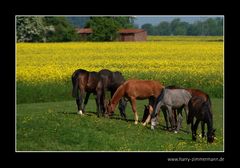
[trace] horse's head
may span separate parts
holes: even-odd
[[[209,143],[213,143],[214,139],[216,139],[215,133],[216,129],[213,129],[207,133],[207,140]]]

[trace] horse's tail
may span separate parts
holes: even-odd
[[[73,85],[72,92],[72,96],[76,98],[78,97],[78,84],[79,84],[78,80],[78,76],[79,74],[78,73],[74,73],[72,76],[72,87]]]
[[[156,115],[158,111],[157,108],[158,110],[157,106],[162,99],[163,99],[164,95],[164,90],[166,89],[162,88],[162,90],[160,94],[157,98],[156,103],[154,105],[154,112],[153,112],[151,117],[154,118]]]

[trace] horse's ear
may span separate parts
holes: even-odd
[[[145,108],[148,108],[146,107],[148,106],[144,105]]]

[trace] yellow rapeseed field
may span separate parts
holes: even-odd
[[[195,83],[194,86],[204,84],[216,86],[223,85],[223,70],[224,59],[223,42],[189,41],[150,41],[146,42],[81,42],[59,43],[16,43],[16,75],[17,81],[25,82],[33,84],[48,82],[53,82],[70,81],[71,74],[77,69],[81,68],[91,71],[98,71],[105,68],[115,71],[121,71],[126,79],[131,78],[151,79],[158,80],[169,85],[170,84]]]

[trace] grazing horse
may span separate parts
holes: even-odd
[[[201,97],[204,101],[208,101],[208,99],[210,99],[208,95],[209,94],[207,94],[204,92],[198,89],[190,88],[184,88],[176,86],[168,86],[164,88],[171,89],[184,89],[188,91],[192,96],[193,98],[193,96],[197,96]],[[175,124],[174,127],[177,127],[177,125],[176,125],[179,121],[176,116],[182,115],[182,108],[178,109],[173,109],[174,115]],[[166,114],[165,109],[162,109],[165,119],[167,129],[168,127],[168,119],[166,116],[165,118]],[[211,100],[210,102],[210,107],[211,105]],[[178,111],[178,115],[177,113]]]
[[[119,86],[125,81],[124,78],[120,72],[112,72],[106,69],[104,69],[98,72],[91,72],[81,69],[77,69],[72,75],[72,83],[73,87],[72,92],[72,96],[76,98],[77,108],[78,106],[78,114],[82,115],[85,111],[85,107],[88,101],[89,97],[91,93],[95,94],[96,96],[97,111],[98,117],[105,112],[104,99],[105,101],[105,91],[110,91],[112,96],[116,90],[118,86]],[[123,99],[120,103],[121,104],[121,108],[119,108],[121,115],[126,118],[125,111],[126,103]],[[84,104],[83,102],[84,99]]]
[[[211,109],[211,102],[209,96],[207,100],[206,101],[203,97],[197,96],[195,96],[191,98],[188,104],[189,108],[189,112],[187,122],[189,124],[191,123],[192,136],[192,140],[196,141],[196,133],[199,122],[201,121],[202,135],[203,138],[205,135],[204,131],[205,127],[205,122],[207,125],[207,130],[208,128],[207,135],[207,142],[211,143],[214,141],[215,137],[215,129],[213,129],[213,115]],[[193,118],[195,117],[196,119],[195,124]]]
[[[167,114],[171,124],[173,130],[173,126],[175,125],[173,110],[174,109],[178,110],[179,113],[181,113],[183,107],[184,109],[187,117],[188,115],[188,103],[191,98],[192,97],[190,93],[184,89],[164,89],[163,91],[157,99],[157,101],[156,105],[152,114],[151,128],[154,129],[154,125],[152,121],[154,121],[153,118],[155,118],[155,117],[160,109],[160,108],[165,107],[167,111]],[[181,126],[182,120],[182,115],[178,115],[178,119],[179,121],[175,132],[178,132]]]
[[[132,107],[132,110],[134,114],[135,120],[135,124],[139,123],[138,122],[138,116],[136,108],[136,100],[140,100],[147,99],[152,103],[150,104],[155,104],[157,98],[160,94],[162,90],[164,87],[160,82],[151,80],[139,80],[131,79],[133,80],[128,80],[121,85],[114,94],[112,98],[107,106],[107,113],[108,115],[112,115],[114,112],[115,108],[117,104],[120,100],[123,97],[127,98],[130,102]]]
[[[105,95],[106,91],[110,91],[111,97],[112,98],[114,93],[115,93],[118,87],[125,82],[125,80],[121,72],[118,71],[114,72],[110,72],[112,71],[105,69],[103,69],[99,71],[99,72],[101,79],[102,90],[102,96],[101,100],[104,101],[105,99]],[[119,108],[118,106],[121,116],[126,119],[125,109],[127,104],[127,101],[122,98],[119,103]],[[105,102],[101,102],[102,105],[103,103],[102,112],[103,113],[107,112],[106,111],[105,106]]]

